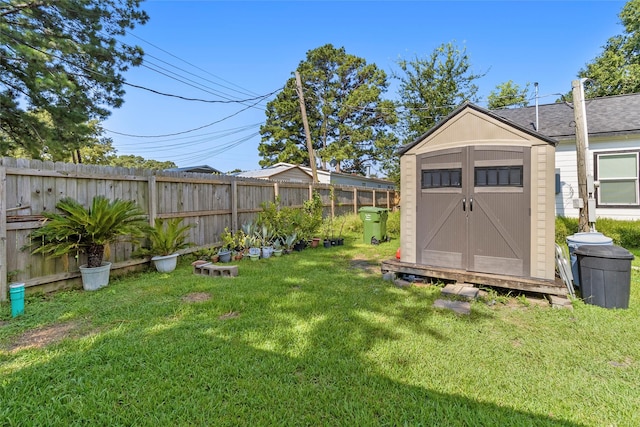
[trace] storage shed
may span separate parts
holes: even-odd
[[[401,260],[392,265],[383,263],[383,270],[410,273],[459,281],[554,294],[566,294],[566,290],[555,282],[555,207],[554,203],[555,141],[539,133],[523,127],[471,103],[465,103],[421,137],[401,149]]]

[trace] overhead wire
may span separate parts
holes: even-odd
[[[223,132],[219,132],[215,135],[198,135],[193,139],[177,142],[173,140],[149,141],[140,142],[120,143],[118,145],[124,148],[129,147],[135,147],[135,150],[153,152],[169,150],[180,148],[187,148],[210,142],[219,140],[230,136],[239,134],[257,128],[258,126],[255,125],[251,126],[247,126]]]
[[[199,70],[204,72],[209,75],[227,83],[238,88],[243,91],[238,91],[234,89],[227,86],[221,85],[217,83],[211,82],[227,89],[235,91],[244,95],[258,95],[258,94],[243,87],[233,83],[210,72],[179,57],[172,53],[167,51],[160,47],[132,33],[127,30],[127,34],[140,40],[182,62]]]

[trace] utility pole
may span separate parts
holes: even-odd
[[[583,80],[573,80],[572,87],[576,136],[577,167],[578,181],[578,191],[579,199],[574,200],[574,207],[579,207],[579,232],[583,232],[596,231],[594,226],[592,230],[591,224],[595,223],[595,200],[593,197],[595,189],[593,176],[589,166],[590,163],[587,158],[588,142],[588,135],[586,119],[586,109],[584,99]]]
[[[303,93],[301,80],[299,72],[295,70],[295,75],[297,87],[297,92],[299,100],[301,112],[306,139],[307,148],[309,157],[310,165],[312,172],[312,178],[314,183],[318,183],[317,171],[309,127]]]

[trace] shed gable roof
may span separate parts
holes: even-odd
[[[547,136],[529,129],[474,104],[466,102],[456,109],[427,132],[412,142],[398,150],[401,155],[422,143],[444,143],[448,141],[461,142],[467,141],[471,143],[482,140],[516,140],[527,141],[526,137],[531,137],[554,146],[556,142]],[[493,125],[491,131],[483,125],[490,121]]]

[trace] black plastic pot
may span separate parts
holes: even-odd
[[[332,246],[332,242],[331,241],[327,239],[328,240],[324,240],[323,244],[325,248],[328,248]]]

